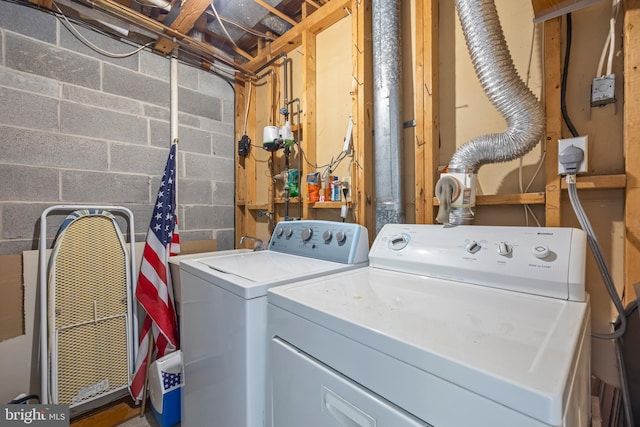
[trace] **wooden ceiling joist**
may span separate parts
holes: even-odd
[[[250,71],[254,71],[259,68],[270,59],[283,52],[288,52],[301,45],[301,35],[307,31],[318,32],[327,27],[333,24],[348,14],[343,9],[351,4],[351,0],[332,0],[321,7],[269,45],[269,47],[259,54],[252,60],[245,64],[245,68]]]
[[[186,34],[193,28],[195,23],[210,5],[210,0],[188,0],[182,4],[180,11],[175,20],[171,23],[170,27],[181,34]],[[155,49],[168,54],[176,47],[172,40],[165,37],[160,37],[156,42]]]
[[[287,15],[281,12],[264,1],[262,0],[254,0],[254,2],[258,4],[264,8],[268,10],[275,15],[286,21],[292,25],[297,25],[297,22],[293,19]]]
[[[319,9],[322,5],[318,3],[313,0],[305,0],[305,2],[313,6],[317,9]]]
[[[163,36],[177,43],[177,44],[200,56],[209,57],[225,64],[245,73],[250,73],[246,67],[236,63],[229,59],[220,51],[209,44],[194,39],[182,33],[155,20],[124,6],[113,0],[92,0],[93,7],[117,17],[129,23],[145,29],[159,36]]]

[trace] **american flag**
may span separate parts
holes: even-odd
[[[175,184],[176,143],[171,147],[146,239],[135,296],[140,304],[146,310],[139,343],[139,349],[136,360],[136,369],[131,382],[130,391],[133,398],[138,401],[142,398],[147,367],[147,350],[149,346],[149,332],[153,332],[154,344],[152,359],[157,359],[176,350],[178,346],[177,322],[173,298],[173,292],[169,274],[168,257],[179,253],[179,238],[175,208]]]

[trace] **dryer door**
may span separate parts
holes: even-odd
[[[271,427],[277,427],[374,427],[378,426],[411,427],[432,427],[377,395],[366,389],[276,337],[270,344],[270,368],[271,376],[270,399]]]

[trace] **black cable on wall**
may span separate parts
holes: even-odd
[[[573,124],[568,114],[566,106],[566,92],[567,80],[569,64],[570,52],[572,41],[572,16],[570,12],[566,16],[566,32],[565,53],[562,77],[561,82],[561,110],[563,118],[567,126],[573,137],[580,136]]]

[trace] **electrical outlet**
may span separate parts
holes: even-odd
[[[591,87],[591,105],[592,107],[604,105],[615,102],[615,74],[611,74],[593,79]]]
[[[245,133],[238,142],[238,155],[241,157],[247,157],[249,154],[251,146],[251,141],[249,137]]]
[[[584,154],[583,158],[577,166],[575,174],[587,173],[588,163],[588,140],[587,136],[580,136],[578,137],[563,139],[558,140],[558,173],[561,175],[566,175],[567,171],[560,161],[560,157],[567,147],[573,146],[581,149]]]
[[[346,191],[345,200],[347,202],[351,202],[352,191],[351,184],[351,178],[350,176],[346,176],[341,179],[342,187],[343,191]]]

